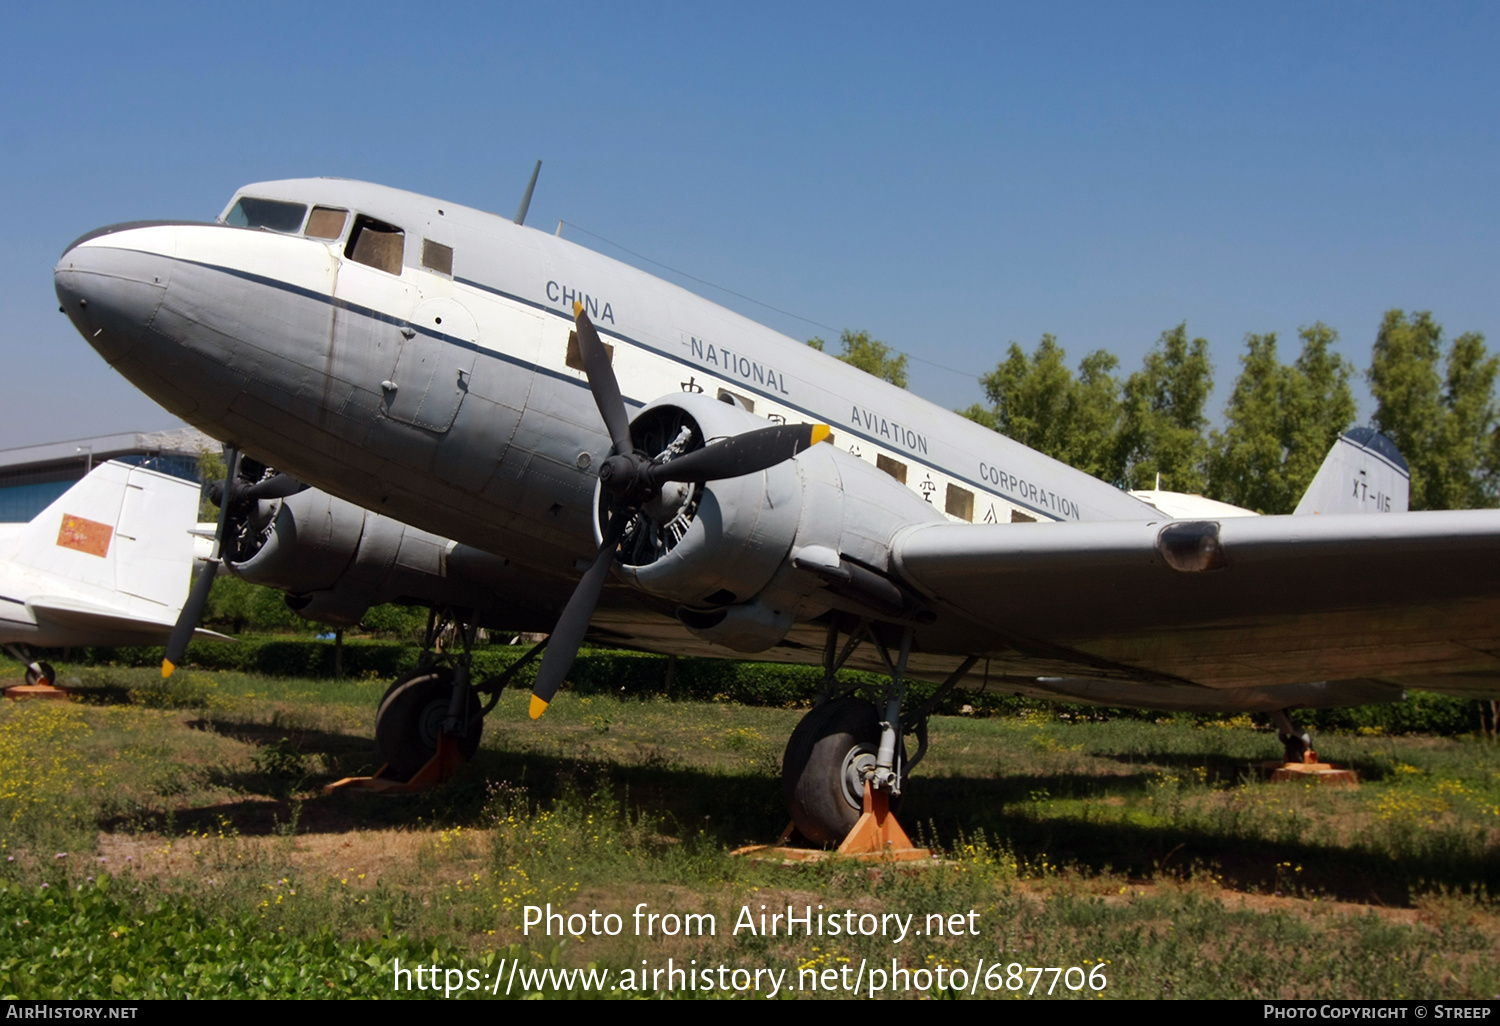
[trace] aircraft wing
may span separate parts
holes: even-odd
[[[38,621],[47,621],[76,630],[91,637],[113,639],[126,639],[143,643],[164,642],[175,625],[171,622],[163,622],[140,618],[125,611],[62,596],[42,596],[29,599],[26,604]],[[193,637],[203,640],[235,640],[217,632],[198,628]]]
[[[935,524],[910,527],[894,540],[891,568],[933,602],[940,621],[964,622],[1012,666],[1074,663],[1080,676],[1221,689],[1326,681],[1371,681],[1500,698],[1500,510],[1364,515],[1247,517],[1222,520],[978,525]]]

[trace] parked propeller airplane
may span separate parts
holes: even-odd
[[[788,742],[783,784],[794,822],[808,840],[831,844],[851,829],[867,796],[895,797],[926,750],[931,701],[908,708],[905,680],[1004,690],[1152,708],[1265,710],[1277,717],[1291,758],[1302,749],[1284,709],[1397,700],[1406,686],[1500,697],[1500,511],[1259,517],[1189,512],[1185,520],[647,274],[515,221],[395,189],[334,178],[247,185],[214,223],[134,222],[91,231],[68,247],[54,271],[62,311],[116,369],[178,416],[233,445],[218,534],[231,567],[263,560],[313,614],[346,615],[392,575],[428,575],[427,600],[453,609],[467,639],[481,622],[551,632],[532,693],[533,718],[553,700],[586,634],[652,651],[701,655],[757,651],[774,660],[822,663],[826,687]],[[447,732],[470,751],[502,681],[471,684],[463,657],[452,670],[428,669],[393,684],[377,714],[377,744],[401,774],[413,773]],[[852,696],[835,677],[843,666],[886,672],[891,680],[878,704]],[[201,580],[180,621],[190,630],[207,594]],[[181,635],[168,647],[168,672],[187,644]],[[916,735],[916,755],[904,757],[903,735]]]
[[[187,597],[195,551],[195,530],[200,490],[196,484],[140,465],[111,461],[99,465],[28,523],[0,525],[0,644],[26,666],[26,684],[51,684],[56,675],[50,663],[33,658],[27,647],[148,644],[168,639]]]

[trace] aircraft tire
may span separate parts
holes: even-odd
[[[40,670],[40,674],[28,666],[25,673],[25,684],[30,685],[44,684],[51,685],[56,681],[56,672],[49,662],[40,661],[35,664]]]
[[[830,700],[812,710],[799,723],[789,739],[783,762],[783,791],[791,818],[799,833],[810,842],[826,846],[838,845],[855,825],[862,811],[862,803],[855,800],[854,787],[845,780],[851,759],[866,752],[873,758],[880,741],[879,716],[871,702],[848,697]],[[893,812],[899,805],[899,796],[892,801]]]
[[[417,671],[395,681],[388,690],[378,709],[376,727],[376,743],[378,758],[388,766],[391,776],[407,781],[436,754],[437,741],[447,710],[452,691],[453,670],[444,667]],[[459,740],[459,749],[465,760],[472,759],[479,746],[483,728],[483,717],[478,696],[471,691],[468,697],[468,730]]]

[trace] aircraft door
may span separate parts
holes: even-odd
[[[448,431],[467,392],[474,367],[478,334],[477,322],[471,313],[451,297],[435,296],[421,300],[413,312],[409,337],[404,339],[390,382],[395,387],[385,390],[384,413],[393,419],[439,433]]]
[[[383,383],[392,381],[404,338],[402,330],[411,331],[410,323],[416,303],[416,289],[395,274],[346,258],[340,261],[334,292],[335,303],[332,317],[330,363],[333,377],[363,392],[381,396],[381,407],[389,401],[390,393]]]

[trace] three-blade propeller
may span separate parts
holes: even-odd
[[[574,305],[578,346],[590,388],[613,444],[613,453],[599,467],[600,486],[614,499],[615,510],[603,532],[602,544],[569,600],[548,642],[532,693],[529,713],[534,720],[544,713],[577,656],[610,569],[616,548],[630,523],[668,482],[698,484],[756,473],[779,464],[830,436],[828,425],[780,425],[744,432],[660,463],[636,449],[630,434],[630,419],[613,371],[610,355],[580,303]]]
[[[220,506],[211,555],[199,572],[175,623],[167,645],[162,666],[162,676],[167,679],[184,658],[187,646],[200,622],[217,572],[224,559],[225,535],[232,508],[236,503],[285,498],[307,489],[308,485],[286,474],[276,473],[247,487],[239,484],[240,453],[235,446],[226,446],[227,473],[224,481],[210,490],[210,498]]]

